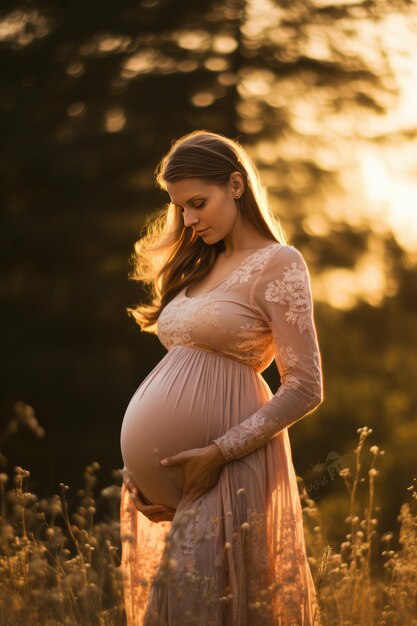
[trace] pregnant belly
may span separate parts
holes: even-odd
[[[221,435],[229,428],[254,412],[267,398],[268,393],[262,383],[263,379],[250,367],[232,359],[194,348],[179,346],[168,352],[141,384],[133,396],[125,412],[121,432],[121,451],[125,467],[131,472],[139,489],[148,501],[154,504],[162,504],[175,509],[181,500],[184,482],[184,473],[181,463],[165,467],[160,464],[159,460],[183,451],[208,446],[212,440]]]

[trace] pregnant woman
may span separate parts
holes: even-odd
[[[254,163],[238,142],[218,134],[202,130],[191,133],[175,141],[156,169],[157,184],[170,195],[170,204],[147,223],[147,233],[135,244],[135,269],[132,277],[151,286],[152,303],[128,309],[142,330],[156,334],[168,352],[142,382],[128,404],[121,429],[121,450],[124,464],[121,503],[122,572],[128,626],[320,626],[316,591],[306,555],[301,505],[292,459],[288,428],[323,402],[321,358],[315,327],[309,273],[303,255],[287,242],[278,220],[274,218]],[[282,382],[274,395],[261,374],[275,360]]]

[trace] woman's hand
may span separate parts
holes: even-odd
[[[155,522],[172,521],[176,511],[168,508],[162,505],[149,505],[144,502],[143,497],[135,483],[132,474],[125,466],[122,470],[122,478],[125,485],[130,492],[129,496],[132,501],[138,510],[146,516],[150,521]]]
[[[184,481],[183,500],[190,501],[196,500],[217,484],[222,466],[226,462],[220,450],[216,444],[213,443],[206,447],[184,451],[161,460],[162,466],[167,466],[179,463],[183,464],[184,476]]]

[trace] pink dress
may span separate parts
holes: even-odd
[[[132,472],[139,489],[148,502],[177,509],[173,522],[152,523],[135,508],[123,483],[121,501],[122,572],[128,626],[212,626],[320,626],[316,592],[306,555],[301,504],[292,459],[288,427],[315,409],[323,400],[321,357],[315,328],[309,272],[303,256],[294,246],[274,242],[249,255],[221,283],[203,294],[188,298],[185,287],[163,308],[158,321],[158,337],[168,352],[138,387],[126,410],[121,431],[121,450],[125,466]],[[163,467],[158,460],[183,451],[207,446],[214,442],[226,458],[217,484],[192,504],[181,501],[184,477],[181,464]],[[275,360],[282,381],[274,395],[261,374]]]

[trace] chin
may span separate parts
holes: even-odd
[[[210,238],[209,242],[208,239],[208,237],[204,237],[206,238],[203,238],[204,243],[205,243],[208,245],[213,245],[217,243],[223,239],[222,237],[218,238]]]

